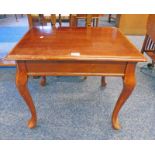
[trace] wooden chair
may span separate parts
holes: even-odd
[[[69,21],[69,26],[74,27],[78,27],[78,20],[80,19],[84,19],[85,21],[85,27],[87,27],[91,26],[91,22],[93,22],[93,27],[96,26],[98,26],[99,21],[99,17],[102,15],[96,14],[75,14],[65,15],[59,14],[58,18],[59,26],[62,26],[62,21]]]
[[[56,15],[55,14],[51,14],[47,19],[43,14],[32,14],[34,15],[29,14],[27,15],[28,17],[29,27],[32,28],[30,27],[39,26],[43,26],[47,25],[47,22],[50,22],[52,26],[55,26],[56,24]]]
[[[59,23],[59,26],[62,26],[62,20],[68,20],[69,22],[69,26],[73,26],[77,27],[79,25],[77,24],[79,19],[85,19],[85,26],[87,27],[91,26],[91,22],[93,22],[93,26],[98,26],[99,18],[102,15],[96,14],[71,14],[67,17],[68,16],[62,16],[60,13],[58,17],[54,14],[51,14],[51,16],[46,16],[42,14],[34,14],[32,15],[28,15],[28,18],[30,27],[34,26],[43,25],[41,26],[47,25],[47,22],[51,22],[51,24],[53,27],[56,23],[56,19]]]
[[[53,14],[49,15],[39,14],[32,14],[34,15],[30,15],[28,16],[30,20],[29,23],[30,24],[32,20],[32,22],[33,26],[37,26],[40,25],[44,26],[47,25],[47,22],[51,22],[51,25],[55,25],[56,23],[57,22],[58,22],[60,27],[62,26],[62,22],[65,21],[69,22],[70,23],[70,19],[71,15],[66,15],[58,14],[60,15]],[[70,26],[72,25],[68,25]]]
[[[143,53],[145,52],[152,60],[152,64],[149,63],[148,65],[149,69],[150,67],[154,67],[155,59],[155,14],[150,14],[152,15],[149,15],[147,22],[147,27],[146,25],[147,30],[144,41],[141,51]]]
[[[95,27],[97,27],[99,22],[99,17],[103,15],[97,14],[75,14],[77,15],[73,14],[75,15],[71,15],[74,16],[74,26],[78,26],[78,20],[80,19],[84,19],[85,21],[85,26],[87,27],[91,26],[92,21],[93,23],[93,27],[97,26]]]
[[[65,22],[69,22],[69,27],[70,25],[70,14],[66,15],[62,14],[59,14],[58,17],[58,21],[60,28],[62,25],[63,20]]]

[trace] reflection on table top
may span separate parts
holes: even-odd
[[[38,28],[33,28],[29,30],[26,34],[10,53],[7,57],[7,59],[14,60],[91,60],[124,61],[145,61],[145,59],[136,48],[117,28],[108,27],[86,28],[75,28],[63,27],[59,28],[43,27],[36,27]]]

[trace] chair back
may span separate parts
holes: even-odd
[[[98,26],[98,20],[101,15],[102,14],[71,14],[67,15],[66,13],[66,15],[62,14],[59,14],[58,19],[60,28],[62,25],[62,20],[67,21],[69,21],[69,26],[72,27],[76,27],[78,26],[77,21],[77,19],[85,19],[85,24],[86,22],[85,26],[87,27],[91,26],[91,22],[93,19],[93,26],[95,26],[94,20],[96,20],[96,26]]]
[[[52,14],[48,16],[47,16],[43,14],[28,14],[28,18],[29,26],[30,28],[36,26],[42,26],[47,25],[47,22],[51,22],[51,25],[54,26],[56,25],[56,20],[60,21],[59,22],[59,25],[61,28],[62,24],[62,19],[64,18],[60,13],[58,19],[57,18],[56,14]],[[71,27],[77,27],[78,25],[77,20],[80,19],[85,19],[85,25],[86,27],[90,27],[91,25],[91,21],[93,21],[93,26],[98,26],[99,18],[99,17],[103,15],[99,14],[70,14],[67,19],[69,20],[69,23]],[[66,15],[65,18],[66,20]],[[96,20],[96,24],[95,22]]]
[[[147,34],[151,39],[154,43],[155,41],[155,14],[150,14],[147,21]]]
[[[93,20],[93,27],[97,26],[96,27],[98,26],[99,18],[101,16],[103,16],[103,14],[77,14],[76,16],[76,20],[79,19],[85,19],[85,26],[87,27],[91,27],[91,23]],[[96,24],[95,22],[96,20]],[[77,26],[77,23],[76,24]]]
[[[146,52],[151,58],[153,54],[154,56],[155,48],[155,14],[150,14],[148,17],[146,29],[146,34],[145,38],[141,52],[143,53]],[[152,52],[154,53],[151,53]]]
[[[51,16],[46,16],[43,14],[32,14],[34,15],[31,14],[26,15],[28,16],[29,27],[32,28],[30,27],[39,26],[43,26],[47,25],[47,22],[50,22],[52,26],[55,26],[56,22],[56,15],[54,14],[49,15]]]

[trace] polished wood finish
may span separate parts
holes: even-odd
[[[126,67],[125,72],[123,79],[123,88],[121,93],[116,103],[112,116],[112,123],[114,128],[116,129],[120,129],[121,126],[120,125],[118,118],[118,114],[121,108],[132,92],[134,88],[136,83],[135,74],[135,63],[128,63]]]
[[[27,82],[28,78],[26,64],[23,62],[19,63],[17,63],[16,79],[16,86],[19,92],[25,101],[31,113],[31,118],[28,122],[28,127],[30,128],[34,128],[36,125],[37,118],[36,113],[35,106],[34,106],[32,98],[27,87]]]
[[[57,20],[56,14],[52,14],[48,17],[44,16],[44,14],[27,14],[29,26],[30,29],[35,26],[43,26],[47,25],[47,22],[50,22],[53,27],[56,26],[56,18]],[[68,19],[70,24],[70,27],[77,27],[77,19],[81,17],[81,18],[85,18],[87,22],[86,26],[90,26],[91,25],[91,21],[93,21],[93,26],[98,26],[98,21],[100,16],[101,16],[103,15],[95,14],[89,14],[91,15],[83,14],[79,15],[75,14],[70,14],[69,17],[68,17],[64,19]],[[16,66],[15,63],[15,61],[6,61],[5,59],[1,59],[0,62],[0,66]],[[62,17],[60,13],[59,16],[59,26],[62,26]],[[42,81],[45,80],[45,78],[43,78],[40,83],[46,83]],[[85,76],[84,79],[86,79]]]
[[[155,57],[155,14],[150,14],[152,15],[149,15],[146,28],[146,34],[145,38],[141,51],[143,53],[145,52],[152,60],[153,61],[153,65],[154,67]]]
[[[71,28],[67,27],[57,28],[52,29],[51,27],[39,27],[37,28],[33,28],[27,32],[23,38],[12,50],[7,57],[7,59],[14,60],[59,60],[57,61],[64,60],[86,60],[105,61],[131,61],[135,62],[141,61],[142,55],[138,53],[134,45],[132,45],[124,35],[116,28],[105,27],[103,28],[99,27],[95,28]],[[79,51],[80,55],[75,57],[72,53],[78,53]]]
[[[51,22],[51,26],[54,27],[56,26],[56,14],[51,14],[49,19],[45,19],[47,18],[43,15],[45,14],[39,14],[39,16],[38,16],[40,20],[39,21],[39,25],[45,26],[46,24],[47,26],[47,22],[50,21]],[[28,14],[28,16],[29,28],[31,28],[36,25],[34,23],[33,21],[33,18],[31,14]],[[42,76],[41,81],[40,82],[41,86],[45,86],[46,84],[46,76]],[[61,23],[60,20],[62,19],[59,19],[59,23],[61,27]]]
[[[36,126],[36,114],[34,105],[31,97],[28,91],[27,84],[27,80],[29,76],[118,76],[122,77],[124,86],[121,94],[116,104],[112,117],[112,124],[115,129],[119,129],[118,116],[120,110],[122,106],[131,93],[135,85],[135,75],[134,71],[137,62],[146,61],[144,57],[128,40],[117,28],[103,27],[105,28],[58,28],[41,27],[37,28],[32,28],[16,46],[9,54],[7,57],[8,60],[15,60],[18,66],[16,78],[16,84],[19,91],[21,95],[25,100],[30,110],[31,114],[31,120],[28,126],[31,128]],[[102,85],[105,85],[103,77]]]
[[[99,18],[102,15],[96,14],[70,14],[68,18],[69,22],[70,25],[68,26],[73,27],[77,27],[77,25],[78,27],[77,22],[79,18],[84,18],[85,20],[85,25],[86,27],[90,27],[91,25],[91,21],[93,21],[93,26],[98,26]],[[40,25],[46,25],[46,22],[49,20],[42,14],[39,15],[40,19]],[[52,26],[56,26],[56,14],[51,14],[51,21],[50,21],[52,25]],[[44,86],[46,85],[46,78],[47,77],[43,76],[40,82],[41,85]],[[63,15],[59,14],[59,20],[58,18],[59,24],[60,28],[62,25],[62,16]],[[32,17],[31,15],[28,15],[29,19],[30,21],[29,22],[30,28],[33,22],[32,20],[34,19]],[[102,78],[102,83],[103,81],[104,80],[106,79],[104,78]],[[88,77],[84,77],[83,80],[84,80]],[[47,21],[44,20],[46,19]],[[96,20],[96,25],[95,23]],[[31,16],[30,18],[29,16],[30,16]]]
[[[117,62],[103,62],[101,63],[100,61],[94,62],[86,60],[88,62],[81,61],[83,60],[72,61],[68,61],[64,62],[60,61],[55,61],[53,60],[52,62],[50,61],[43,62],[38,60],[39,61],[32,62],[34,61],[26,61],[28,62],[26,65],[28,73],[28,75],[33,75],[35,76],[47,74],[46,75],[66,76],[70,75],[74,76],[79,75],[87,75],[89,76],[93,74],[94,76],[105,75],[113,75],[120,76],[124,75],[124,71],[126,66],[126,62],[119,63]],[[38,68],[37,71],[36,73],[36,68]],[[72,67],[73,65],[74,67],[74,68]],[[111,68],[110,70],[108,69]],[[103,69],[104,67],[104,71]]]

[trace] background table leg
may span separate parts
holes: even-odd
[[[101,79],[101,87],[105,87],[106,85],[105,76],[102,76]]]
[[[121,108],[132,92],[134,88],[136,83],[135,75],[134,71],[135,73],[135,64],[128,64],[126,68],[126,72],[124,77],[123,78],[123,89],[118,99],[113,112],[112,117],[112,124],[115,129],[120,129],[120,126],[118,118],[118,114]]]
[[[46,76],[42,76],[40,83],[41,86],[45,86],[46,84]]]
[[[28,127],[30,128],[34,128],[36,125],[37,119],[35,107],[33,103],[32,97],[31,96],[27,87],[28,76],[27,75],[24,71],[21,71],[17,69],[16,78],[16,86],[21,96],[22,96],[26,103],[31,113],[31,118],[28,122]]]

